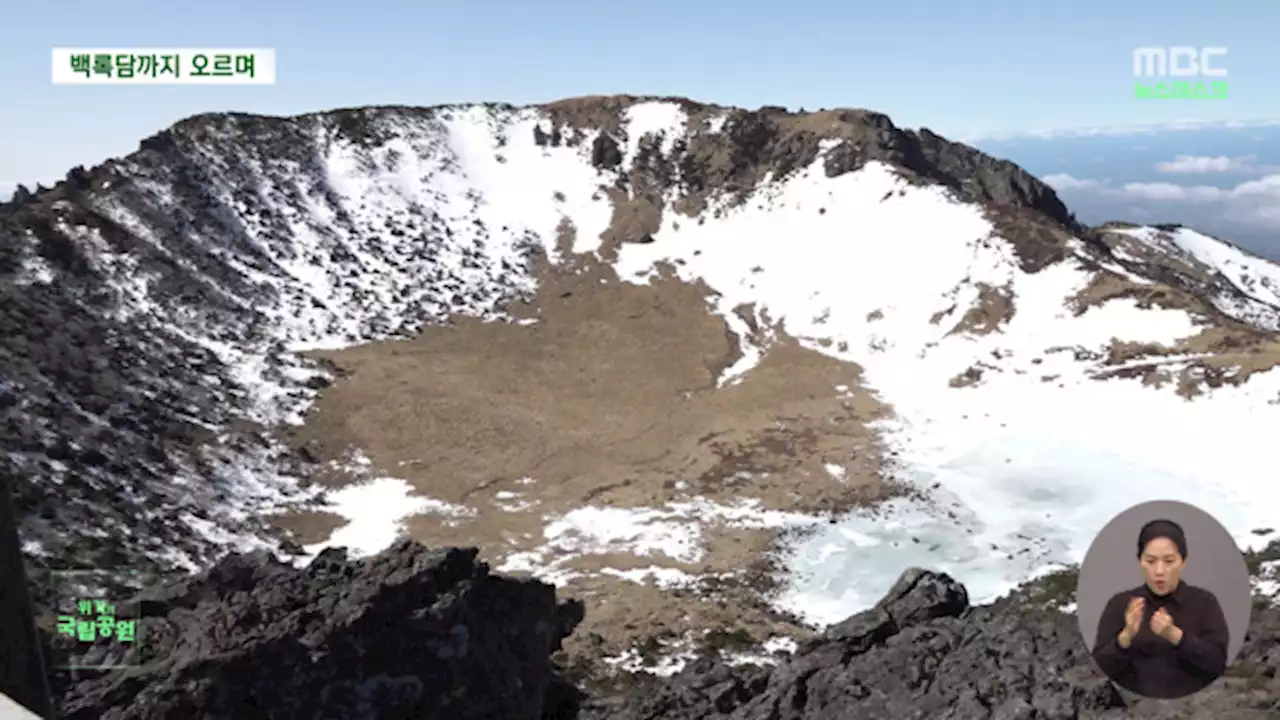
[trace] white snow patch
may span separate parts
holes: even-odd
[[[1179,228],[1166,232],[1150,227],[1120,229],[1116,232],[1131,236],[1164,250],[1169,250],[1169,244],[1161,241],[1160,237],[1167,236],[1177,251],[1221,272],[1225,278],[1243,293],[1269,306],[1280,308],[1280,265],[1246,253],[1238,248],[1187,228]]]
[[[778,655],[793,655],[799,647],[793,638],[781,636],[772,636],[761,645],[760,651],[729,654],[725,659],[728,664],[734,666],[747,664],[762,665],[777,665],[780,659]]]
[[[29,557],[46,557],[48,553],[45,549],[39,542],[32,540],[23,540],[21,547],[21,551],[24,556]]]
[[[602,178],[582,153],[589,151],[594,133],[577,148],[562,147],[554,148],[539,147],[530,140],[543,119],[537,112],[530,110],[517,113],[510,118],[502,131],[512,139],[502,151],[507,162],[499,162],[492,151],[494,140],[492,131],[483,125],[484,108],[457,112],[453,119],[446,122],[450,148],[456,156],[462,173],[437,175],[435,186],[449,198],[463,198],[469,193],[479,193],[477,213],[489,228],[511,227],[527,229],[538,234],[549,259],[560,259],[556,245],[558,224],[565,217],[571,218],[576,231],[575,253],[599,245],[599,236],[610,226],[613,211],[609,203],[591,200]],[[549,195],[558,191],[565,196],[564,202],[552,202]]]
[[[616,656],[605,658],[604,663],[624,672],[651,674],[657,676],[670,676],[682,670],[686,665],[697,657],[695,636],[691,634],[679,639],[658,639],[659,649],[646,661],[636,649],[630,649]],[[799,646],[794,639],[782,636],[771,636],[755,651],[724,653],[723,657],[728,664],[734,666],[746,664],[775,665],[779,662],[779,656],[794,654]]]
[[[576,558],[588,555],[621,554],[662,558],[675,563],[696,563],[704,557],[704,533],[707,525],[719,523],[730,527],[769,529],[814,525],[822,521],[812,516],[764,509],[759,499],[749,499],[730,505],[717,504],[705,498],[695,497],[688,501],[671,503],[655,508],[581,507],[548,521],[543,530],[544,543],[535,549],[509,555],[498,569],[502,572],[527,572],[548,581]],[[665,570],[655,581],[684,579]],[[605,572],[622,578],[618,571],[610,570]]]
[[[1253,581],[1255,594],[1270,598],[1275,602],[1280,602],[1280,561],[1268,561],[1260,564],[1258,575]]]
[[[627,136],[627,142],[623,161],[629,163],[635,160],[639,146],[644,137],[651,134],[660,135],[662,139],[661,153],[665,156],[671,153],[673,143],[684,136],[688,118],[687,114],[679,105],[669,102],[654,101],[638,103],[630,106],[624,112],[624,120]]]
[[[798,645],[793,638],[782,636],[773,636],[765,641],[762,648],[769,654],[781,652],[793,654],[797,651]]]
[[[1187,228],[1178,228],[1168,231],[1152,227],[1114,228],[1113,232],[1134,238],[1162,252],[1189,259],[1217,271],[1248,299],[1221,296],[1212,299],[1217,308],[1237,319],[1280,332],[1280,265],[1249,254],[1232,245]]]
[[[623,570],[609,568],[601,569],[600,574],[607,575],[627,580],[639,584],[651,584],[664,589],[695,586],[698,582],[698,578],[677,568],[652,565],[646,568]]]
[[[661,647],[647,662],[636,649],[629,649],[616,656],[603,658],[603,662],[623,672],[636,673],[646,673],[661,677],[669,677],[681,671],[688,663],[696,658],[696,654],[690,647],[691,643],[686,639],[677,640],[659,639],[658,642]]]
[[[623,552],[644,556],[659,554],[679,562],[695,562],[701,558],[701,529],[670,512],[651,508],[587,507],[575,509],[546,525],[544,532],[549,550],[579,554],[600,554]]]
[[[494,504],[506,512],[522,512],[538,506],[541,502],[536,499],[524,499],[522,495],[508,491],[500,491],[495,494],[495,499]]]
[[[377,477],[328,493],[329,507],[323,508],[345,518],[349,522],[337,530],[325,541],[304,547],[307,555],[298,562],[305,564],[311,561],[325,547],[346,547],[352,557],[373,555],[392,545],[402,535],[402,523],[408,517],[420,514],[438,514],[464,518],[473,511],[441,501],[414,495],[412,487],[404,480],[391,477]]]
[[[1132,379],[1094,380],[1101,364],[1075,358],[1077,351],[1103,358],[1112,339],[1169,344],[1198,333],[1197,321],[1186,312],[1140,308],[1130,300],[1114,300],[1075,317],[1066,304],[1093,276],[1072,258],[1030,276],[1020,269],[1012,245],[997,236],[977,207],[957,202],[944,189],[912,187],[879,163],[835,179],[826,178],[819,159],[815,166],[776,186],[772,207],[750,204],[675,230],[667,223],[649,244],[623,246],[618,263],[620,277],[644,284],[657,263],[668,263],[686,281],[701,280],[721,296],[720,309],[752,304],[808,347],[864,367],[867,384],[894,408],[897,416],[876,424],[902,466],[897,478],[929,492],[929,501],[898,500],[827,526],[797,546],[790,560],[795,575],[781,605],[815,622],[835,622],[875,603],[908,565],[924,565],[962,576],[976,602],[985,601],[1054,566],[1079,561],[1093,536],[1109,518],[1130,505],[1155,498],[1177,499],[1201,506],[1221,520],[1245,547],[1258,541],[1248,531],[1265,525],[1270,509],[1280,504],[1280,486],[1262,482],[1256,468],[1270,466],[1268,429],[1280,424],[1280,372],[1256,373],[1246,386],[1213,388],[1194,402]],[[1000,331],[983,336],[947,333],[979,297],[978,283],[1011,289],[1017,313]],[[970,388],[950,388],[947,381],[981,362],[988,366],[981,383]]]
[[[38,255],[31,255],[24,260],[20,271],[14,281],[16,285],[20,286],[36,284],[47,285],[55,281],[55,275],[52,268],[44,258]]]

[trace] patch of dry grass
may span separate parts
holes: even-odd
[[[768,509],[835,514],[891,494],[879,479],[881,456],[877,437],[866,426],[889,411],[861,388],[861,369],[803,348],[783,336],[741,384],[716,390],[718,374],[740,357],[734,336],[706,308],[705,289],[667,278],[644,287],[619,282],[608,267],[581,256],[566,265],[542,267],[538,296],[521,314],[539,321],[526,326],[458,319],[410,341],[379,343],[321,355],[345,374],[325,392],[293,439],[323,461],[340,458],[352,447],[364,451],[380,474],[404,478],[421,494],[470,508],[475,515],[461,522],[434,515],[415,516],[406,523],[409,535],[429,545],[475,545],[497,566],[505,556],[538,547],[544,520],[582,506],[653,507],[699,495],[724,504],[755,497]],[[580,557],[564,567],[588,574],[568,583],[563,592],[588,600],[592,612],[571,647],[599,654],[617,654],[639,638],[658,633],[682,633],[735,623],[763,636],[787,626],[794,635],[804,630],[774,615],[763,600],[772,588],[762,565],[780,540],[776,531],[713,526],[708,527],[706,557],[695,563],[614,555]],[[678,568],[693,576],[725,576],[710,590],[665,590],[595,573],[604,568],[624,569],[654,565]],[[312,542],[335,527],[333,516],[297,515],[279,521]],[[498,493],[518,493],[538,505],[518,513],[503,508]],[[560,247],[572,245],[573,227],[561,225]],[[843,482],[826,471],[828,462],[844,469]]]
[[[1137,307],[1144,309],[1154,309],[1183,310],[1199,316],[1206,316],[1216,314],[1211,305],[1195,295],[1169,285],[1136,282],[1110,271],[1100,270],[1094,274],[1090,282],[1068,301],[1068,306],[1076,316],[1082,315],[1090,309],[1100,307],[1111,300],[1124,299],[1133,300]]]
[[[1016,310],[1011,288],[1007,286],[995,287],[985,283],[976,283],[979,296],[977,301],[947,334],[962,334],[985,335],[995,332],[1014,317]],[[941,317],[935,316],[935,324],[940,321]]]

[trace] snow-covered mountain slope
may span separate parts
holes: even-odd
[[[1185,229],[1080,227],[1049,189],[1014,166],[924,131],[901,131],[881,115],[854,110],[792,115],[776,109],[747,112],[666,99],[588,98],[531,108],[484,106],[345,110],[287,119],[229,115],[199,116],[144,141],[140,150],[0,208],[0,404],[4,409],[4,470],[14,473],[27,550],[38,565],[154,568],[202,566],[225,548],[278,542],[261,514],[315,497],[306,460],[274,439],[270,427],[296,422],[332,376],[297,350],[340,347],[401,335],[462,315],[501,321],[536,289],[535,257],[562,263],[586,253],[612,265],[625,283],[648,283],[658,270],[710,288],[709,305],[739,337],[742,358],[721,383],[740,381],[780,334],[865,370],[865,382],[894,412],[878,425],[895,463],[885,471],[916,490],[873,515],[855,514],[795,548],[797,575],[784,601],[820,621],[842,616],[881,595],[906,562],[954,570],[979,594],[996,592],[1021,576],[1082,556],[1089,536],[1114,512],[1140,499],[1171,498],[1193,501],[1219,515],[1245,543],[1261,543],[1280,492],[1268,474],[1270,431],[1280,417],[1279,270],[1218,240]]]

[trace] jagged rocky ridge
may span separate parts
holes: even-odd
[[[695,661],[674,677],[587,695],[570,683],[553,661],[554,653],[584,615],[581,603],[558,600],[552,585],[491,575],[472,549],[429,550],[406,540],[373,558],[352,561],[333,548],[302,569],[282,564],[264,553],[226,558],[202,575],[139,596],[151,667],[139,671],[105,674],[64,687],[62,710],[68,720],[189,718],[421,718],[683,720],[714,718],[793,720],[883,718],[1075,720],[1085,718],[1183,718],[1212,716],[1232,720],[1274,717],[1280,710],[1280,609],[1259,607],[1241,653],[1227,677],[1186,702],[1165,704],[1127,696],[1108,682],[1091,662],[1071,616],[1036,601],[1034,593],[1020,591],[988,606],[971,607],[965,587],[945,574],[909,568],[877,606],[835,625],[777,667],[737,666],[710,657]]]
[[[848,720],[880,718],[951,720],[982,718],[1045,720],[1214,717],[1235,720],[1260,720],[1280,714],[1280,608],[1259,604],[1243,648],[1227,675],[1199,694],[1177,701],[1154,701],[1135,696],[1110,683],[1094,665],[1078,631],[1075,617],[1035,601],[1035,593],[1022,590],[986,606],[970,606],[965,588],[947,575],[909,568],[876,607],[845,620],[800,648],[793,659],[775,668],[741,667],[710,659],[696,661],[674,677],[638,692],[594,706],[587,717],[623,720],[686,720],[716,718],[739,720]]]

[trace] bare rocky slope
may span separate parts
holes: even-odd
[[[413,464],[426,446],[437,456],[419,471],[471,525],[437,514],[412,519],[410,535],[434,546],[475,545],[496,563],[540,551],[516,535],[539,535],[529,516],[486,514],[530,465],[564,476],[541,497],[558,512],[593,502],[661,505],[683,497],[675,473],[702,480],[700,498],[755,497],[766,510],[837,514],[894,494],[870,421],[890,411],[861,389],[858,371],[787,338],[744,386],[717,395],[716,378],[747,351],[746,335],[770,335],[769,318],[750,315],[739,336],[700,316],[697,332],[661,343],[625,342],[627,332],[663,332],[706,294],[685,288],[611,292],[619,279],[611,264],[625,247],[650,244],[666,221],[700,225],[767,199],[771,186],[814,165],[833,180],[881,163],[918,188],[942,188],[956,201],[976,205],[1013,250],[1019,272],[1034,274],[1070,261],[1092,273],[1092,281],[1071,302],[1077,315],[1115,300],[1188,311],[1199,319],[1199,333],[1179,346],[1115,341],[1104,350],[1072,349],[1099,377],[1139,378],[1191,398],[1215,387],[1238,385],[1280,363],[1280,308],[1270,300],[1280,289],[1177,249],[1174,228],[1082,227],[1048,187],[1012,164],[862,109],[791,113],[777,107],[749,111],[668,99],[686,118],[679,133],[630,133],[624,114],[649,99],[599,96],[522,109],[503,105],[341,110],[291,118],[222,114],[195,116],[143,141],[137,152],[90,169],[75,168],[53,188],[21,189],[0,210],[0,470],[16,479],[15,503],[36,600],[46,611],[54,601],[49,569],[97,568],[111,593],[122,595],[210,568],[229,551],[257,550],[306,559],[302,544],[322,543],[339,522],[319,516],[337,461],[363,441],[361,396],[392,406],[401,384],[360,384],[399,363],[409,377],[454,377],[457,397],[425,384],[420,391],[462,407],[479,398],[465,373],[524,357],[504,391],[527,424],[499,412],[450,440],[448,422],[381,417],[368,428],[430,427],[437,435],[402,435],[372,459],[379,472]],[[585,630],[565,637],[573,662],[615,654],[636,639],[711,629],[741,617],[754,643],[773,631],[804,638],[814,630],[772,611],[767,600],[776,532],[735,526],[715,536],[709,558],[679,566],[703,585],[675,590],[579,573],[563,590],[586,601]],[[784,669],[751,678],[703,663],[656,696],[666,709],[596,706],[636,717],[687,717],[682,707],[734,717],[821,717],[838,709]],[[561,405],[556,429],[539,425],[560,386],[538,386],[531,358],[576,359],[579,376],[616,367],[578,351],[614,345],[631,351],[688,349],[685,365],[645,357],[620,375],[660,367],[678,379],[624,396],[602,392],[596,405]],[[1071,621],[1052,614],[1021,615],[1016,602],[978,610],[948,599],[919,627],[868,630],[891,653],[921,633],[938,638],[938,653],[981,646],[1003,624],[1022,623],[1048,647],[1066,636]],[[482,134],[487,173],[514,165],[518,154],[572,160],[592,197],[566,199],[537,172],[510,185],[535,188],[540,204],[513,202],[505,215],[485,212],[499,201],[470,185],[480,174],[449,141],[462,127]],[[974,306],[943,308],[933,322],[949,334],[987,334],[1018,312],[1002,287],[979,285]],[[831,664],[830,682],[882,657],[865,649],[829,654],[837,638],[783,667]],[[977,692],[965,717],[1076,717],[1043,707],[1036,716],[1002,691]],[[1239,708],[1275,696],[1275,658],[1259,650],[1250,659],[1251,689],[1222,696]],[[330,351],[433,332],[450,334],[425,366],[413,363],[408,343],[386,350]],[[299,597],[327,607],[308,580],[258,560],[230,574],[297,584]],[[794,486],[822,471],[824,452],[856,443],[862,449],[842,467],[849,483]],[[911,713],[971,691],[937,689],[932,668],[916,679]],[[98,684],[75,691],[81,708],[124,707],[120,687]],[[586,453],[595,424],[621,427],[614,454]],[[974,385],[1000,370],[998,358],[959,369],[954,387]],[[853,390],[830,402],[797,379],[794,370]],[[591,213],[605,207],[598,249],[579,253]],[[1031,640],[1001,652],[1023,664],[1041,647]],[[457,583],[490,583],[469,558]],[[528,328],[538,342],[498,337],[496,328]],[[840,712],[875,714],[874,692]],[[801,418],[785,433],[763,406]],[[693,686],[718,677],[712,705]],[[704,404],[685,407],[652,400],[663,394]],[[1258,637],[1272,637],[1274,618],[1263,613]],[[510,355],[469,355],[506,342]],[[1079,664],[1078,649],[1062,648],[1061,663]],[[199,581],[214,595],[221,574]],[[541,405],[515,397],[533,387]],[[500,465],[483,453],[510,450]],[[529,429],[528,448],[510,440]],[[357,614],[377,618],[377,602]]]
[[[1046,719],[1192,718],[1207,717],[1259,720],[1280,713],[1280,650],[1280,615],[1274,606],[1259,605],[1244,647],[1227,676],[1195,696],[1179,701],[1156,701],[1134,697],[1101,675],[1080,638],[1074,617],[1036,602],[1036,589],[1015,593],[987,606],[970,606],[965,588],[947,575],[909,568],[876,607],[841,622],[799,649],[794,658],[775,668],[736,667],[714,659],[699,660],[668,681],[599,702],[588,717],[680,720],[697,718],[774,719],[896,718],[931,719],[1005,718]]]

